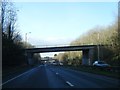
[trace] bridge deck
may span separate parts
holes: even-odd
[[[83,45],[79,46],[66,46],[56,47],[52,47],[38,48],[30,48],[26,49],[26,52],[35,53],[39,53],[50,52],[54,52],[67,51],[74,51],[87,50],[88,48],[88,50],[93,48],[97,46],[98,45]]]

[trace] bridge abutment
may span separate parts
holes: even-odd
[[[85,49],[87,50],[82,50],[82,65],[92,65],[94,52],[94,49]]]
[[[89,51],[87,48],[87,50],[83,50],[82,53],[82,65],[88,65],[89,53],[88,55]]]
[[[34,61],[33,63],[33,53],[27,53],[28,64],[31,65],[33,65]]]

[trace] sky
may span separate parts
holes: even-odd
[[[18,27],[22,36],[24,42],[25,40],[25,34],[28,33],[27,36],[27,42],[28,42],[37,47],[50,46],[54,46],[67,45],[69,44],[77,38],[81,36],[87,32],[91,29],[97,26],[106,26],[112,24],[117,16],[118,3],[116,2],[15,2],[15,4],[16,8],[20,11],[17,12],[18,16]],[[52,56],[56,53],[43,53],[42,56]]]

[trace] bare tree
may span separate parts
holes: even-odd
[[[15,12],[17,12],[16,8],[15,8],[13,3],[7,0],[3,0],[1,4],[1,18],[2,28],[2,32],[5,37],[8,37],[6,38],[13,41],[17,41],[21,40],[21,38],[19,32],[16,31],[16,25],[17,17],[17,13]]]

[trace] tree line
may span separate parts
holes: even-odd
[[[0,20],[1,18],[0,22],[1,20],[0,25],[0,29],[2,32],[2,64],[3,68],[6,68],[11,66],[12,67],[24,65],[28,65],[28,62],[27,57],[24,50],[27,47],[35,47],[30,44],[22,41],[21,34],[20,36],[20,31],[18,31],[17,24],[17,11],[19,11],[15,8],[14,3],[7,0],[3,0],[0,5],[1,5],[1,11]],[[39,54],[35,54],[34,57],[35,60],[34,61],[37,62],[36,60],[38,60],[37,58],[41,56]]]
[[[103,60],[112,65],[118,66],[120,63],[120,39],[119,34],[120,36],[118,29],[119,31],[119,20],[120,18],[118,17],[119,19],[114,21],[111,25],[105,26],[98,26],[91,29],[86,33],[76,39],[77,40],[72,41],[70,45],[104,45],[106,46],[101,46],[100,49],[100,59]],[[61,53],[57,55],[57,59],[64,63],[66,65],[72,65],[77,66],[81,65],[82,61],[82,51],[71,51],[69,52]],[[97,60],[97,48],[95,51],[95,55],[94,60]]]

